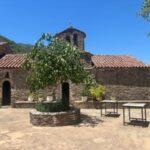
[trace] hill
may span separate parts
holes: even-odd
[[[14,53],[27,53],[31,51],[33,47],[33,45],[20,43],[17,43],[1,35],[0,36],[0,42],[7,42]]]

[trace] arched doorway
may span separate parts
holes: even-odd
[[[62,84],[62,100],[64,104],[68,107],[69,107],[69,96],[70,98],[69,89],[69,83],[65,82],[63,83]]]
[[[4,83],[3,81],[2,90],[2,104],[3,106],[8,105],[12,104],[11,103],[11,86],[9,81],[5,81]]]

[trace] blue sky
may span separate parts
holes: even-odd
[[[95,54],[127,54],[132,55],[145,62],[150,64],[150,37],[147,36],[148,32],[150,32],[150,24],[138,15],[142,2],[142,0],[76,0],[0,0],[0,34],[5,36],[17,42],[25,43],[29,43],[33,44],[40,37],[41,33],[46,33],[48,32],[54,34],[57,32],[61,31],[71,25],[87,33],[87,37],[85,43],[86,50]]]

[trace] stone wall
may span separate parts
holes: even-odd
[[[78,32],[75,30],[74,29],[73,33],[70,32],[62,33],[56,36],[61,39],[66,40],[67,35],[69,38],[70,36],[70,43],[74,45],[73,37],[75,33],[76,34],[78,35],[78,46],[77,47],[82,50],[84,50],[84,35],[82,33]]]
[[[0,70],[0,93],[1,91],[0,98],[0,106],[2,102],[2,94],[3,88],[2,90],[3,84],[5,81],[9,81],[9,82],[11,86],[11,103],[12,107],[14,105],[14,101],[19,100],[17,99],[23,100],[27,99],[26,98],[27,93],[29,93],[29,90],[27,88],[26,79],[26,75],[27,75],[25,71],[18,69],[4,69]]]
[[[150,98],[150,69],[148,68],[106,68],[104,69],[90,70],[90,72],[94,75],[95,75],[96,79],[102,83],[106,86],[106,99],[109,99],[110,97],[114,97],[119,100],[149,100]],[[30,93],[26,83],[26,78],[27,74],[23,70],[15,69],[2,69],[4,70],[0,70],[0,104],[1,106],[2,98],[2,86],[4,81],[9,81],[11,85],[11,103],[13,107],[16,101],[27,101],[29,93]],[[75,101],[80,101],[81,99],[82,92],[84,85],[82,84],[76,85],[69,82],[70,88],[70,100],[73,105],[74,100]],[[59,85],[56,91],[56,95],[57,99],[61,99],[62,92],[61,89],[61,85]],[[41,91],[45,97],[49,95],[52,90],[50,87]]]
[[[142,68],[138,68],[134,67],[136,68],[97,68],[95,72],[96,77],[97,81],[99,81],[105,85],[120,85],[133,86],[137,86],[150,87],[150,67]]]
[[[84,85],[82,84],[77,84],[79,85],[74,84],[70,84],[70,98],[71,102],[81,100],[81,96]]]
[[[27,73],[24,71],[20,69],[2,69],[4,70],[0,70],[0,94],[1,92],[0,97],[0,105],[1,107],[2,99],[2,86],[4,81],[9,81],[11,85],[11,103],[12,107],[14,107],[14,103],[18,101],[27,101],[28,99],[28,97],[30,93],[29,89],[26,82]],[[52,91],[50,87],[43,90],[40,90],[40,94],[41,92],[44,96],[45,94],[45,98],[46,100],[46,96],[50,95],[51,90]],[[60,91],[61,93],[60,88],[61,88],[60,85],[59,85],[56,90],[56,96],[59,100],[60,96]],[[7,77],[5,76],[8,75]],[[37,100],[36,98],[35,100]]]
[[[13,107],[16,108],[35,108],[36,102],[32,101],[34,102],[24,101],[18,101],[16,102],[15,102]]]
[[[23,89],[28,89],[28,87],[26,81],[27,75],[26,71],[20,70],[22,69],[16,70],[18,69],[12,69],[14,70],[9,70],[10,74],[10,78],[13,84],[14,85],[12,85],[14,89],[18,90]]]
[[[150,68],[112,68],[98,69],[99,68],[91,70],[91,72],[94,76],[95,75],[96,80],[103,84],[106,88],[106,93],[105,98],[107,99],[111,99],[109,98],[114,97],[119,100],[150,100]],[[81,101],[81,93],[84,86],[82,84],[78,85],[71,84],[71,89],[72,99],[71,97],[72,102],[75,101]]]
[[[96,79],[98,81],[106,86],[106,97],[104,98],[109,99],[110,97],[114,97],[119,100],[149,100],[150,98],[150,68],[148,67],[144,67],[146,68],[99,68],[98,70],[98,68],[94,70]]]
[[[108,99],[110,99],[110,97],[113,97],[117,99],[118,100],[150,100],[150,87],[133,86],[129,86],[117,85],[106,85],[106,94],[105,98]]]

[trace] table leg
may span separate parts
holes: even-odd
[[[123,106],[123,125],[125,125],[125,108]]]
[[[114,115],[116,111],[116,104],[115,102],[113,108],[114,106]]]
[[[104,103],[105,105],[105,116],[106,114],[106,103]]]
[[[102,102],[100,108],[101,106],[101,117],[102,115],[102,108],[103,110]]]
[[[130,108],[128,108],[129,118],[129,122],[131,118]]]
[[[115,104],[117,105],[116,110],[118,115],[118,102]]]
[[[143,121],[143,108],[141,108],[142,118],[142,123]]]
[[[145,121],[147,121],[147,116],[146,107],[144,108],[145,110]]]

